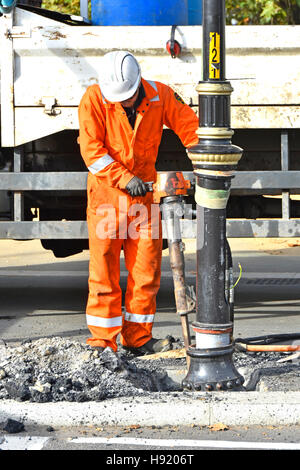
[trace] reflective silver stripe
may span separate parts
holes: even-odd
[[[122,326],[122,316],[107,318],[97,316],[89,315],[87,313],[86,318],[87,325],[105,328],[117,327]]]
[[[157,93],[158,91],[157,86],[155,82],[153,81],[147,80],[148,84],[149,84],[154,88]],[[149,102],[160,101],[158,93],[156,96],[149,100],[151,101]]]
[[[158,92],[157,86],[155,82],[150,80],[147,80],[148,83]]]
[[[95,161],[92,165],[88,167],[88,169],[92,174],[96,174],[98,172],[102,170],[115,161],[109,154],[106,154]]]
[[[159,101],[160,101],[159,96],[158,94],[157,96],[156,96],[148,101],[152,102]]]
[[[154,315],[153,314],[145,315],[133,314],[126,311],[125,314],[125,320],[130,322],[139,323],[153,323],[154,319]]]

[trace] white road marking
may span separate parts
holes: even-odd
[[[5,435],[0,437],[0,450],[41,450],[49,439],[48,437],[30,436],[25,437],[23,436],[17,436]]]
[[[153,439],[131,438],[107,438],[95,437],[85,438],[79,437],[81,438],[70,438],[69,441],[73,443],[84,444],[105,444],[109,445],[113,444],[118,445],[131,445],[142,446],[165,447],[180,448],[184,447],[193,448],[207,448],[230,449],[257,449],[280,450],[300,450],[300,443],[286,443],[260,442],[226,441],[202,440],[174,439],[170,440],[166,439]]]
[[[156,448],[173,448],[174,450],[185,447],[191,449],[241,449],[264,450],[300,450],[300,443],[249,442],[249,441],[200,440],[178,439],[154,439],[132,438],[123,438],[81,437],[79,438],[68,438],[67,442],[75,444],[110,445],[141,446],[147,446]],[[15,436],[5,435],[0,438],[0,450],[42,450],[50,438],[35,436]]]

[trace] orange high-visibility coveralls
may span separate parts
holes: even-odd
[[[161,83],[141,79],[146,95],[138,107],[135,125],[133,130],[121,104],[106,101],[98,85],[93,85],[88,88],[79,104],[79,119],[80,131],[79,138],[81,154],[89,170],[87,191],[88,195],[87,217],[90,253],[89,282],[89,293],[86,311],[87,324],[92,336],[86,342],[92,346],[110,347],[116,351],[117,347],[116,338],[121,332],[120,343],[128,347],[140,347],[151,339],[154,316],[156,309],[156,295],[160,286],[162,242],[160,218],[158,205],[153,205],[153,193],[148,193],[143,197],[131,197],[125,189],[128,182],[136,175],[145,182],[156,181],[155,163],[164,125],[173,130],[180,138],[184,146],[188,147],[199,142],[195,131],[198,127],[198,118],[188,105],[184,104],[171,88]],[[122,292],[120,286],[120,253],[123,246],[126,267],[129,273],[125,298],[125,312],[122,316]],[[132,227],[132,223],[135,230],[125,230]]]

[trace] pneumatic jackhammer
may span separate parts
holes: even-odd
[[[186,285],[185,273],[184,246],[182,241],[180,220],[184,214],[183,202],[182,198],[187,195],[190,187],[190,180],[185,180],[181,172],[172,171],[166,172],[158,173],[157,181],[153,186],[153,201],[160,204],[163,217],[163,225],[168,243],[170,262],[174,286],[174,293],[177,313],[180,314],[182,331],[185,349],[187,350],[191,344],[191,340],[188,316],[195,308],[196,298],[193,286]],[[189,360],[187,355],[187,361]]]

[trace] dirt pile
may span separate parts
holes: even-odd
[[[143,395],[150,392],[174,389],[168,378],[166,373],[151,362],[147,363],[141,362],[136,358],[113,352],[110,348],[106,348],[102,354],[83,344],[58,337],[48,339],[41,339],[34,341],[29,341],[17,347],[8,347],[0,344],[0,399],[28,400],[34,402],[48,402],[71,401],[79,402],[88,401],[98,401],[114,397]]]

